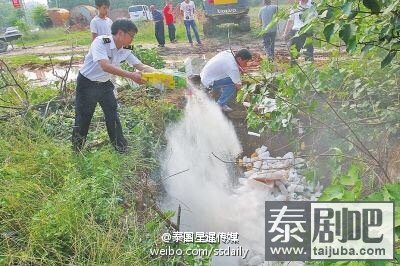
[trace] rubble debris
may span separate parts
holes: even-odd
[[[295,158],[294,154],[291,152],[286,153],[283,157],[272,157],[267,147],[263,145],[254,152],[250,157],[245,156],[238,160],[239,166],[243,167],[246,171],[243,173],[243,177],[239,179],[239,184],[255,189],[262,189],[266,190],[273,195],[271,199],[279,201],[293,201],[308,200],[315,201],[320,197],[323,187],[319,182],[317,184],[313,184],[307,181],[305,177],[300,175],[297,171],[305,166],[305,160],[301,158]]]

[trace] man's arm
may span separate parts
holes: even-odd
[[[96,27],[95,18],[93,18],[90,23],[90,28],[92,36],[92,41],[98,36]]]
[[[156,72],[156,69],[148,65],[141,63],[137,64],[134,64],[133,66],[140,71],[145,72]]]
[[[171,9],[168,5],[165,10],[165,13],[170,15],[174,15],[172,13],[172,7]]]
[[[143,84],[144,83],[142,79],[141,78],[141,74],[137,72],[132,72],[126,71],[120,68],[113,65],[106,59],[102,59],[98,61],[100,66],[102,69],[104,71],[111,74],[123,77],[128,78],[134,81],[139,84]]]
[[[238,66],[230,70],[226,73],[230,78],[234,84],[236,90],[240,90],[242,83],[241,85],[240,71],[240,67],[241,66],[237,65]]]
[[[283,40],[284,39],[286,40],[292,28],[294,23],[293,19],[289,19],[286,24],[283,36]]]

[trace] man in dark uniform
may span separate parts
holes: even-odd
[[[84,64],[80,70],[77,78],[75,110],[75,123],[72,135],[72,143],[75,151],[81,151],[84,145],[91,120],[97,104],[99,103],[104,113],[108,134],[111,142],[117,151],[124,152],[127,150],[127,142],[123,135],[121,124],[117,112],[117,102],[113,92],[114,86],[110,79],[112,75],[128,78],[140,84],[143,83],[140,72],[132,72],[126,71],[120,68],[120,63],[125,60],[139,71],[150,72],[155,70],[151,67],[146,65],[133,55],[127,46],[131,43],[138,30],[134,23],[127,19],[115,20],[111,27],[111,36],[97,36],[92,43],[89,51],[85,58]]]
[[[155,5],[151,5],[150,8],[150,10],[152,14],[153,20],[155,24],[155,36],[159,45],[157,46],[161,47],[164,47],[165,45],[164,23],[163,19],[163,15],[157,10],[156,9]]]

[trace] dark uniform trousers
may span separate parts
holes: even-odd
[[[155,36],[159,45],[165,45],[164,25],[163,21],[158,21],[156,22],[155,23]]]
[[[104,113],[105,117],[106,125],[109,137],[112,144],[118,151],[124,151],[127,147],[127,142],[123,135],[121,124],[117,112],[117,102],[113,91],[114,87],[113,83],[111,81],[103,82],[95,82],[88,79],[79,73],[77,80],[75,108],[75,123],[72,135],[72,143],[75,150],[78,151],[82,149],[84,145],[87,136],[90,123],[97,104],[99,103]]]
[[[172,23],[167,25],[168,26],[168,30],[169,38],[171,42],[175,41],[176,37],[175,36],[176,32],[176,28],[174,24],[175,23]]]
[[[299,52],[303,47],[307,49],[306,50],[304,54],[305,58],[305,60],[312,61],[313,61],[314,57],[314,48],[312,43],[308,44],[305,44],[308,37],[312,37],[313,33],[311,32],[307,32],[300,35],[301,36],[293,37],[297,34],[297,30],[292,30],[290,33],[291,38],[289,44],[289,50],[292,45],[295,45],[295,49]],[[294,64],[298,56],[294,58],[291,54],[291,63]]]

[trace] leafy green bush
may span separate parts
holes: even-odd
[[[133,54],[138,57],[138,59],[142,61],[142,63],[149,65],[157,69],[159,69],[164,68],[166,63],[164,59],[159,55],[156,49],[146,49],[139,45],[134,47]]]
[[[23,34],[27,34],[29,30],[29,25],[24,21],[26,20],[20,19],[18,20],[13,24],[20,30],[18,31],[22,32]]]
[[[32,12],[32,18],[35,24],[43,28],[47,28],[47,27],[51,26],[51,21],[48,15],[47,14],[47,10],[46,6],[42,5],[38,5],[34,7],[31,12]]]

